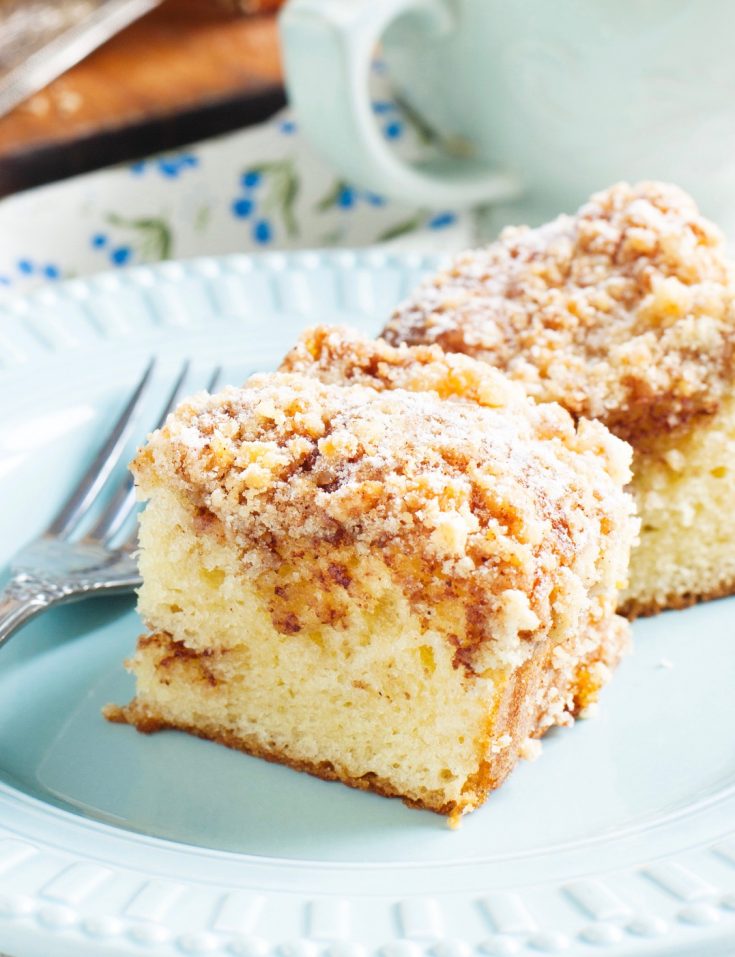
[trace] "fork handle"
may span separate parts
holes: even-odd
[[[29,576],[15,576],[0,593],[0,647],[23,625],[45,609],[60,600],[60,596],[55,594],[42,583]]]

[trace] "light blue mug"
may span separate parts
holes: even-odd
[[[316,146],[345,176],[366,187],[407,202],[434,207],[506,201],[521,196],[536,220],[576,205],[590,193],[620,179],[658,178],[673,181],[692,192],[706,211],[720,220],[735,222],[735,6],[734,0],[290,0],[281,16],[281,35],[289,96],[304,130]],[[394,84],[410,105],[447,138],[461,138],[472,145],[472,159],[452,158],[421,168],[402,162],[379,133],[371,109],[368,85],[370,62],[380,43]]]

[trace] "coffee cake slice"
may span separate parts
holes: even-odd
[[[178,408],[132,463],[140,495],[149,501],[141,519],[139,608],[148,628],[130,664],[138,685],[134,702],[107,715],[147,731],[175,727],[326,778],[389,795],[456,818],[478,806],[507,775],[529,742],[555,724],[565,724],[594,699],[628,644],[628,625],[614,613],[637,523],[627,493],[630,449],[598,423],[578,423],[557,405],[536,405],[498,372],[465,357],[446,357],[438,348],[398,349],[342,331],[321,329],[304,338],[277,373],[253,376],[243,388],[195,396]]]
[[[558,401],[576,417],[596,418],[634,446],[632,489],[642,521],[641,542],[632,554],[629,587],[621,597],[622,610],[632,617],[735,592],[735,358],[735,280],[722,233],[699,213],[692,199],[674,186],[649,182],[633,186],[618,184],[592,197],[573,217],[565,215],[537,229],[511,227],[489,247],[460,254],[451,265],[427,281],[398,309],[382,334],[389,343],[431,343],[487,361],[521,383],[538,401]]]

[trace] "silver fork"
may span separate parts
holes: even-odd
[[[136,529],[134,525],[123,541],[113,547],[113,541],[137,507],[131,474],[117,485],[108,503],[90,530],[80,537],[79,532],[95,501],[108,485],[108,481],[126,446],[138,410],[149,387],[155,363],[152,359],[96,457],[46,530],[14,556],[10,566],[12,578],[0,595],[0,646],[22,625],[47,608],[94,595],[119,593],[131,590],[141,584],[134,555]],[[189,368],[188,360],[182,366],[155,428],[159,428],[179,399]],[[217,368],[206,387],[213,390],[220,373]]]

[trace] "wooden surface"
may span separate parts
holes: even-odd
[[[284,103],[275,18],[271,16],[243,16],[212,0],[167,0],[159,8],[131,26],[41,92],[0,120],[0,194],[183,144],[261,120]]]

